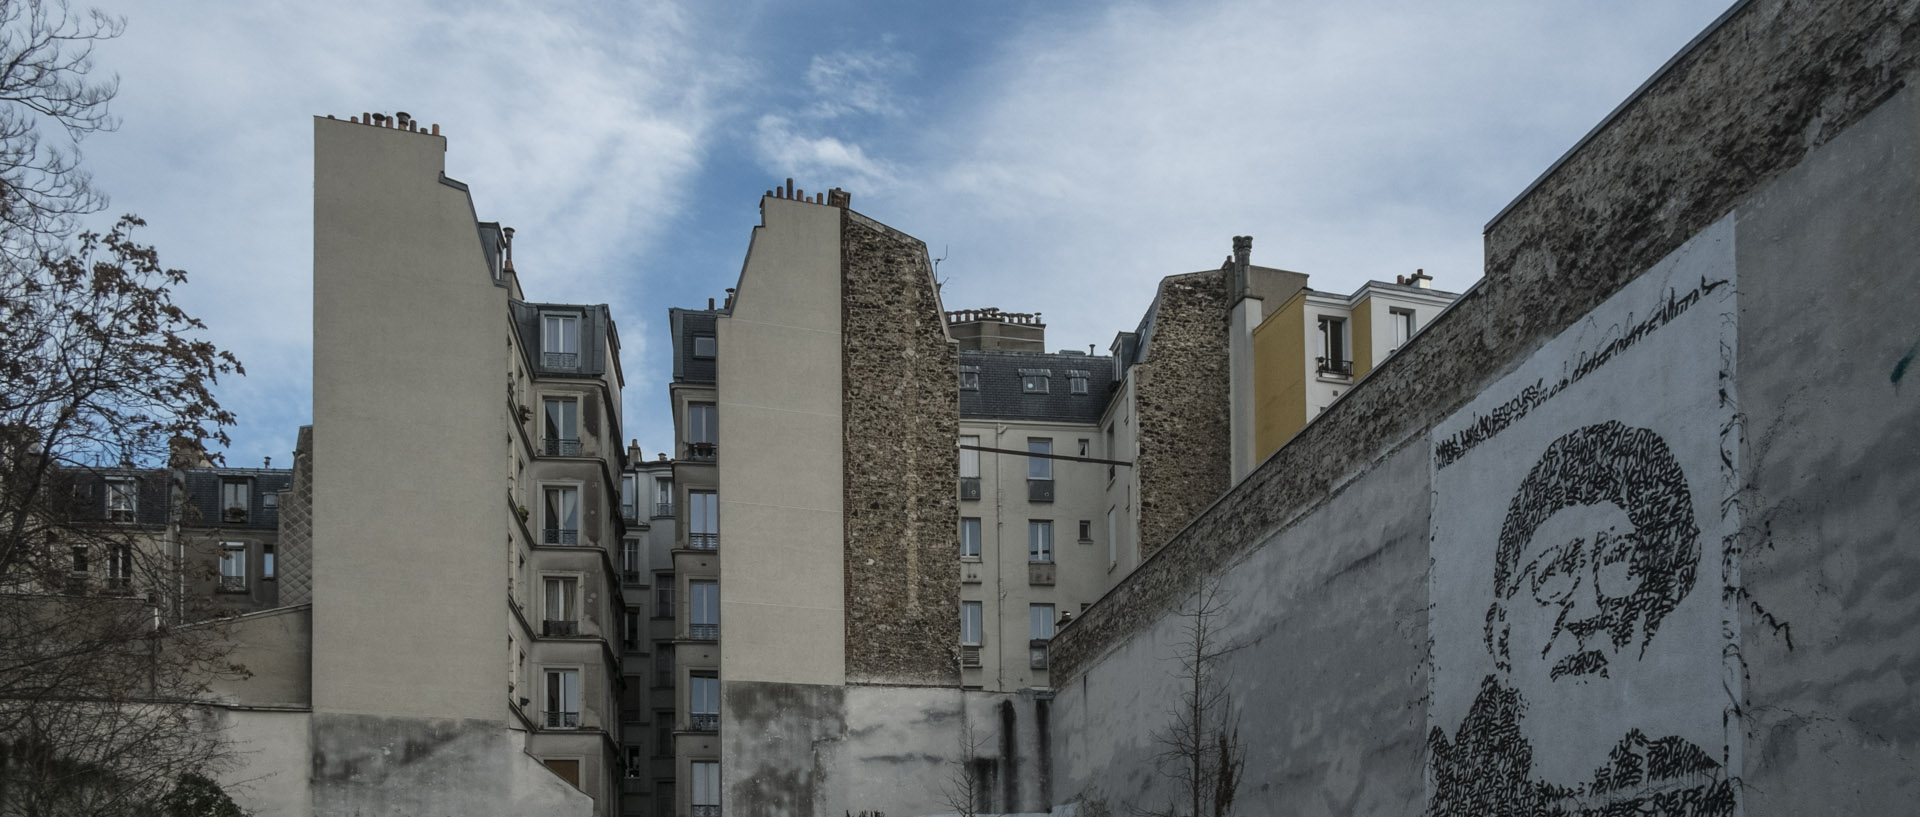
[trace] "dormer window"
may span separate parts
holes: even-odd
[[[714,359],[717,354],[717,341],[714,335],[701,334],[692,336],[693,357],[697,359]]]
[[[1069,381],[1070,394],[1081,395],[1087,394],[1090,374],[1088,371],[1069,369],[1067,373]]]
[[[221,490],[222,521],[226,523],[245,523],[248,517],[249,505],[249,485],[246,479],[227,479],[222,481]]]
[[[130,478],[109,478],[106,482],[107,494],[107,510],[109,520],[115,522],[136,522],[138,493],[136,482]]]
[[[978,391],[980,375],[979,366],[963,365],[958,367],[959,377],[958,389],[968,391]]]
[[[1050,392],[1050,383],[1051,371],[1046,369],[1018,369],[1022,382],[1022,392],[1028,394],[1045,394]]]
[[[579,315],[548,314],[542,316],[542,365],[547,369],[574,371],[579,369]]]

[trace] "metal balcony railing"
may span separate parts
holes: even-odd
[[[712,442],[688,442],[687,447],[689,459],[696,461],[714,461],[717,457],[717,444]]]
[[[218,582],[218,590],[228,592],[244,592],[247,588],[247,581],[245,576],[220,576]]]
[[[655,518],[670,517],[674,515],[674,504],[670,502],[655,503],[652,516]]]
[[[694,804],[690,806],[690,817],[721,817],[721,807],[718,805],[710,805]]]
[[[553,352],[545,352],[542,356],[542,364],[544,368],[559,370],[577,370],[579,363],[579,353]]]
[[[719,728],[719,717],[717,713],[694,713],[689,716],[689,726],[692,731],[703,732],[716,732]]]
[[[542,635],[550,637],[576,637],[579,633],[578,621],[544,620],[542,624]]]
[[[700,641],[715,641],[719,639],[720,625],[715,624],[689,623],[689,639]]]
[[[544,529],[543,534],[543,544],[578,545],[578,529]]]
[[[578,728],[580,724],[580,716],[578,712],[560,712],[550,711],[544,713],[546,728]]]
[[[690,532],[688,538],[689,547],[693,549],[717,549],[718,543],[718,533],[708,533]]]
[[[1352,377],[1352,361],[1325,357],[1316,357],[1317,374]]]
[[[548,456],[578,456],[581,452],[581,444],[579,438],[545,438],[543,442],[543,453]]]
[[[248,518],[248,512],[246,508],[242,507],[230,507],[223,510],[222,515],[222,523],[238,524],[245,523]]]

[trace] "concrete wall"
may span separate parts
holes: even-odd
[[[923,243],[849,210],[842,210],[842,291],[844,488],[846,678],[857,683],[956,684],[960,677],[954,649],[958,641],[958,566],[951,547],[958,520],[958,497],[953,487],[957,466],[958,393],[956,380],[957,346],[947,335],[945,317]]]
[[[1345,814],[1579,813],[1606,808],[1661,814],[1891,813],[1906,810],[1919,790],[1920,723],[1913,716],[1920,611],[1899,587],[1920,565],[1901,513],[1920,493],[1911,458],[1920,410],[1906,381],[1916,353],[1913,213],[1920,209],[1920,96],[1910,87],[1920,60],[1920,3],[1797,3],[1755,1],[1739,6],[1489,225],[1487,278],[1055,639],[1059,789],[1153,808],[1172,794],[1151,765],[1153,717],[1123,722],[1108,713],[1165,711],[1179,606],[1201,575],[1217,576],[1232,599],[1228,631],[1246,645],[1226,666],[1249,748],[1241,801],[1254,813]],[[1643,519],[1630,520],[1641,543],[1570,574],[1518,558],[1505,590],[1487,564],[1507,519],[1554,515],[1514,509],[1515,486],[1434,481],[1467,458],[1514,459],[1481,480],[1524,483],[1558,439],[1614,419],[1665,439],[1697,524],[1691,559],[1657,561]],[[1607,677],[1539,645],[1522,650],[1524,596],[1562,598],[1545,577],[1628,583],[1637,595],[1599,600],[1611,619],[1569,614],[1570,633],[1627,635],[1583,650],[1607,658]],[[1513,590],[1506,611],[1472,602]],[[1650,606],[1665,597],[1656,635]],[[1647,580],[1668,571],[1659,593]]]
[[[722,681],[769,681],[811,684],[841,684],[846,673],[842,498],[842,428],[841,209],[769,196],[762,199],[763,224],[755,228],[731,314],[717,320],[719,424],[726,441],[719,476],[723,623],[727,632]]]

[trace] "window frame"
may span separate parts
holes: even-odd
[[[1395,307],[1389,309],[1389,319],[1394,331],[1394,340],[1390,350],[1395,351],[1406,344],[1414,334],[1417,328],[1415,310]]]
[[[219,555],[218,578],[218,592],[245,593],[250,586],[250,577],[248,573],[248,547],[245,541],[222,541]]]
[[[548,724],[546,728],[579,728],[582,724],[583,673],[579,667],[569,666],[550,666],[543,669],[542,723]],[[562,715],[559,726],[553,726],[554,714]],[[572,723],[568,724],[565,715],[572,715]]]
[[[580,399],[578,395],[542,395],[542,422],[540,428],[543,454],[549,456],[578,456],[581,451]]]
[[[1053,603],[1030,603],[1030,640],[1050,640],[1057,631],[1057,611]],[[1044,610],[1045,617],[1043,622],[1041,614]]]
[[[717,549],[720,539],[718,516],[718,490],[689,489],[686,511],[688,547],[692,549]]]
[[[1029,564],[1050,564],[1054,562],[1055,554],[1053,530],[1053,520],[1029,519]]]
[[[110,476],[105,479],[105,492],[106,510],[109,521],[130,523],[137,521],[139,505],[139,485],[136,478],[128,476]]]
[[[717,358],[717,335],[710,333],[692,333],[690,337],[691,356],[693,359],[710,360]],[[702,352],[703,340],[707,349]]]
[[[981,556],[982,521],[980,517],[961,517],[959,533],[959,557],[964,560],[979,560]]]
[[[581,504],[582,490],[577,482],[543,482],[540,486],[541,499],[540,506],[540,543],[546,545],[576,546],[580,543],[582,509]],[[564,501],[571,496],[571,519],[566,518],[569,505]],[[573,527],[562,527],[555,522],[571,521]],[[557,509],[553,504],[556,492],[561,501]],[[564,517],[556,521],[555,516]]]
[[[961,646],[983,647],[984,637],[984,612],[983,601],[962,600],[961,605]]]
[[[981,452],[976,449],[958,448],[959,460],[958,464],[959,478],[964,479],[979,479],[981,467],[980,456]],[[979,435],[959,435],[958,440],[958,445],[963,446],[969,445],[979,447],[981,438]]]
[[[1053,481],[1053,461],[1050,455],[1053,453],[1053,438],[1029,437],[1027,441],[1028,457],[1028,480]],[[1032,454],[1042,454],[1050,456],[1036,457]]]

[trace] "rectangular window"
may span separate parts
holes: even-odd
[[[697,359],[714,359],[717,354],[717,338],[713,335],[697,334],[692,336],[693,357]]]
[[[1088,393],[1088,383],[1091,373],[1081,370],[1068,370],[1067,374],[1069,380],[1070,394],[1083,395]]]
[[[980,374],[978,366],[968,365],[960,365],[958,369],[958,389],[965,391],[978,391]]]
[[[138,495],[136,482],[130,478],[109,478],[106,483],[107,493],[107,507],[109,520],[116,522],[132,522],[136,520]]]
[[[1324,374],[1351,375],[1351,362],[1346,353],[1345,321],[1339,318],[1321,317],[1319,321],[1319,333],[1320,355],[1318,359],[1318,372]]]
[[[638,514],[638,474],[623,474],[621,478],[621,494],[620,498],[622,519],[628,522],[635,522],[640,518]]]
[[[1078,541],[1083,542],[1092,542],[1091,531],[1092,520],[1080,520],[1078,528],[1079,532]]]
[[[271,580],[276,579],[276,561],[275,544],[262,544],[261,575],[263,579]]]
[[[960,520],[960,544],[959,553],[962,558],[979,558],[981,541],[981,519],[973,517],[965,517]]]
[[[133,553],[131,545],[113,545],[109,551],[108,578],[110,587],[124,588],[128,586],[133,574]]]
[[[1117,508],[1110,507],[1106,517],[1106,534],[1108,545],[1109,570],[1117,565],[1118,546],[1117,527]]]
[[[1047,563],[1053,561],[1053,543],[1052,524],[1050,520],[1029,520],[1029,561],[1035,563]]]
[[[696,444],[713,444],[717,442],[717,408],[715,404],[695,403],[688,406],[688,442]]]
[[[87,572],[89,568],[88,561],[88,548],[84,545],[78,545],[72,547],[71,551],[72,555],[72,572],[79,573],[83,573]]]
[[[261,499],[263,509],[277,509],[278,492],[262,492]]]
[[[691,774],[691,804],[693,817],[718,817],[720,801],[719,790],[719,764],[715,762],[694,762],[690,764]]]
[[[961,643],[967,646],[979,646],[982,642],[983,610],[981,601],[962,601],[961,606],[961,616],[962,620]]]
[[[1028,438],[1027,447],[1030,454],[1039,454],[1048,456],[1032,456],[1028,458],[1029,471],[1028,478],[1035,480],[1049,480],[1053,478],[1052,442],[1051,438]]]
[[[568,636],[576,633],[577,587],[572,578],[549,577],[544,580],[544,634],[551,636]]]
[[[550,314],[543,316],[542,355],[543,366],[550,369],[575,370],[579,369],[579,319],[577,315],[562,315]]]
[[[674,492],[672,479],[660,478],[655,480],[656,484],[654,504],[653,517],[669,517],[673,515]]]
[[[673,713],[665,711],[655,712],[656,722],[656,755],[660,757],[674,757],[673,724]],[[658,783],[656,785],[656,794],[660,791]],[[655,812],[663,814],[671,812]]]
[[[980,452],[972,448],[966,448],[965,446],[979,447],[981,438],[977,436],[960,436],[959,443],[962,447],[959,451],[959,476],[963,479],[978,479],[980,475]]]
[[[247,521],[249,508],[249,483],[243,479],[222,481],[222,521],[228,523],[243,523]]]
[[[639,579],[638,573],[644,569],[640,539],[629,538],[622,542],[622,568],[624,575],[623,581],[638,583]]]
[[[1022,377],[1022,392],[1029,394],[1045,394],[1050,392],[1050,376],[1046,374],[1027,374],[1023,372]]]
[[[718,547],[718,511],[717,492],[707,491],[689,491],[687,520],[689,528],[688,546],[695,549],[713,549]]]
[[[1396,309],[1390,309],[1389,312],[1394,334],[1392,348],[1396,350],[1402,346],[1411,338],[1415,328],[1415,314],[1412,310]]]
[[[622,612],[622,645],[624,650],[628,652],[640,652],[642,625],[638,611],[629,609]]]
[[[578,728],[580,724],[580,675],[578,670],[546,670],[545,675],[545,723],[548,728]]]
[[[580,442],[578,434],[578,401],[570,398],[547,398],[543,400],[544,410],[544,421],[542,429],[543,451],[548,456],[578,456],[580,452]]]
[[[247,545],[243,542],[226,542],[222,545],[219,564],[219,591],[242,592],[247,589]]]
[[[695,640],[715,640],[719,639],[720,616],[718,583],[709,581],[694,581],[689,583],[689,637]]]
[[[690,726],[695,731],[717,731],[719,723],[720,690],[718,676],[696,673],[690,677]]]
[[[546,486],[543,490],[543,535],[542,542],[546,544],[575,545],[579,544],[579,504],[578,489],[570,486]]]
[[[1055,633],[1055,607],[1051,604],[1031,604],[1030,609],[1030,638],[1034,640],[1042,640],[1051,639]]]
[[[654,681],[654,686],[665,687],[672,686],[673,682],[674,663],[673,644],[656,644],[654,659],[655,676]],[[671,724],[671,716],[662,718],[660,722]]]
[[[623,774],[626,779],[640,779],[644,777],[645,769],[642,747],[630,745],[625,747],[623,767]]]
[[[654,610],[653,615],[658,618],[672,618],[674,614],[674,603],[673,598],[674,576],[670,573],[656,573],[654,580]]]

